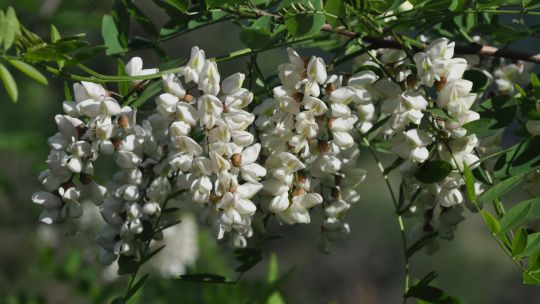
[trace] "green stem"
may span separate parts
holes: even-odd
[[[410,274],[410,266],[409,259],[407,253],[407,244],[405,232],[405,228],[402,216],[398,213],[399,211],[398,200],[397,200],[393,190],[387,174],[386,175],[385,170],[380,160],[375,152],[372,148],[368,139],[364,137],[363,141],[368,150],[376,162],[379,170],[384,180],[392,199],[394,206],[400,231],[405,262],[405,271],[404,294],[406,294],[409,288]],[[406,298],[404,296],[404,302],[406,302]]]

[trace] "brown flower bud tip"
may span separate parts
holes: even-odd
[[[91,183],[92,183],[92,179],[91,175],[87,174],[81,173],[79,179],[82,184],[87,185]]]
[[[121,147],[122,141],[118,139],[111,139],[111,141],[115,149],[116,150],[117,150]]]
[[[238,153],[234,153],[231,158],[231,162],[234,167],[240,167],[242,163],[242,154]]]
[[[406,80],[407,87],[416,87],[417,83],[418,83],[418,79],[417,78],[413,76],[409,76]]]
[[[292,194],[293,196],[297,196],[302,195],[306,193],[304,189],[302,188],[296,188],[293,192]]]
[[[436,91],[439,92],[440,92],[446,83],[447,82],[447,78],[443,76],[436,84]]]
[[[152,172],[155,166],[155,164],[148,164],[147,166],[143,168],[143,171],[147,173],[148,173]]]
[[[228,108],[225,102],[222,103],[223,107],[223,113],[228,113]]]
[[[219,196],[214,193],[212,194],[211,194],[209,198],[210,202],[215,203],[217,203],[222,197],[223,196]]]
[[[343,177],[339,175],[335,175],[334,178],[335,185],[339,185],[341,182]]]
[[[67,189],[75,187],[75,184],[70,180],[62,184],[62,188]]]
[[[292,96],[292,97],[295,101],[300,103],[300,101],[301,103],[304,97],[304,93],[303,95],[301,92],[295,92]]]
[[[319,139],[318,146],[318,150],[323,153],[328,153],[331,147],[331,146],[328,142],[320,140]]]
[[[87,127],[83,124],[81,124],[76,127],[78,138],[81,138],[86,133],[87,129]]]
[[[449,131],[445,130],[441,130],[441,132],[440,133],[442,138],[445,139],[445,140],[450,138],[451,133]]]
[[[326,92],[326,94],[330,94],[332,92],[336,90],[336,88],[334,84],[333,83],[329,83],[325,88]]]
[[[306,182],[308,178],[307,175],[300,173],[297,176],[297,181],[302,184]]]
[[[129,126],[129,121],[128,117],[124,115],[120,115],[118,119],[118,126],[122,128],[125,128]]]
[[[340,188],[336,186],[337,187],[333,187],[331,191],[331,196],[336,199],[340,198],[341,196],[341,192]]]
[[[193,102],[193,97],[194,99],[193,95],[189,94],[185,94],[185,95],[182,99],[184,102],[191,103]]]
[[[168,152],[168,145],[165,144],[161,146],[162,150],[163,155],[164,154],[167,154]]]
[[[335,118],[329,118],[327,123],[327,127],[330,128],[332,128],[333,123],[335,120]]]
[[[310,61],[310,58],[302,58],[303,60],[304,65],[304,69],[307,69],[308,66]]]
[[[232,193],[236,192],[237,191],[237,187],[235,186],[231,186],[228,191]]]

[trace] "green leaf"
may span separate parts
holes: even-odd
[[[448,9],[453,12],[458,11],[460,11],[464,9],[465,8],[468,1],[469,0],[452,0],[452,1]]]
[[[481,118],[476,120],[465,123],[462,127],[466,129],[467,131],[467,135],[480,134],[480,136],[484,133],[489,131],[489,129],[492,124],[492,120],[490,119],[485,118]]]
[[[425,110],[431,113],[432,115],[436,117],[441,118],[448,120],[457,121],[457,119],[450,115],[444,110],[439,108],[429,108]]]
[[[162,250],[166,247],[166,245],[162,245],[154,250],[153,251],[142,258],[141,259],[139,263],[141,265],[142,265],[148,261]]]
[[[188,0],[164,0],[164,2],[179,10],[183,12],[185,12],[188,10],[190,1]]]
[[[112,55],[122,53],[126,51],[121,42],[119,38],[119,32],[112,16],[110,15],[104,15],[102,19],[102,37],[105,45],[107,46],[106,55]]]
[[[485,210],[481,210],[481,214],[485,221],[491,233],[496,234],[500,232],[501,230],[501,225],[493,215],[487,211]]]
[[[122,2],[130,16],[137,21],[146,32],[152,36],[157,37],[159,34],[154,24],[148,16],[135,4],[130,0],[123,0]]]
[[[520,228],[514,237],[512,241],[512,256],[517,256],[522,253],[525,249],[527,245],[527,233],[523,227],[521,230]]]
[[[228,283],[225,277],[219,275],[211,274],[184,274],[186,275],[181,275],[179,279],[181,281],[191,282],[206,283],[210,283],[219,284]]]
[[[138,267],[138,263],[136,259],[132,256],[120,255],[120,256],[118,260],[118,267],[119,265],[118,274],[120,275],[131,274],[135,272]]]
[[[10,6],[7,10],[5,17],[5,21],[3,31],[4,32],[3,39],[3,47],[4,51],[9,49],[13,44],[15,40],[15,36],[20,33],[20,27],[19,22],[16,16],[15,10]]]
[[[71,93],[70,87],[67,81],[64,81],[64,90],[65,100],[70,101],[74,100],[73,99],[73,97]]]
[[[340,18],[345,16],[346,12],[346,8],[345,1],[339,0],[328,0],[324,6],[324,10],[325,12],[338,17]],[[340,20],[339,19],[332,16],[326,15],[326,21],[333,27],[335,27],[340,24]]]
[[[491,123],[488,129],[475,134],[479,137],[486,137],[495,134],[499,130],[508,126],[514,121],[517,111],[517,105],[515,101],[511,96],[503,95],[499,95],[487,100],[481,104],[476,110],[482,118],[491,120]]]
[[[22,61],[12,59],[8,61],[17,69],[25,74],[38,82],[43,84],[47,86],[48,82],[44,75],[32,66]]]
[[[436,272],[430,272],[421,280],[416,284],[408,289],[404,296],[406,298],[412,297],[424,301],[431,303],[458,303],[457,300],[440,289],[429,285],[438,275]]]
[[[246,272],[262,260],[262,255],[260,250],[255,248],[242,248],[234,251],[235,258],[242,263],[242,264],[235,269],[238,272]]]
[[[467,164],[465,162],[463,163],[464,167],[464,177],[468,196],[471,202],[476,203],[477,199],[476,192],[474,186],[474,178]]]
[[[536,271],[534,272],[530,272],[528,273],[524,272],[522,273],[523,283],[527,285],[540,285],[540,271]]]
[[[433,161],[427,161],[416,171],[414,176],[421,182],[429,184],[430,183],[434,183],[442,180],[452,171],[452,166],[447,162],[439,160]]]
[[[540,232],[536,233],[528,234],[527,238],[527,242],[526,247],[519,255],[519,257],[525,257],[532,256],[532,255],[540,253]]]
[[[18,91],[16,83],[13,77],[9,71],[4,65],[0,63],[0,77],[7,92],[9,96],[13,102],[16,102],[18,98]]]
[[[51,43],[55,43],[62,38],[57,28],[52,24],[51,23],[50,33]]]
[[[524,204],[518,204],[514,206],[506,212],[506,214],[502,217],[501,222],[501,227],[502,231],[508,231],[516,228],[524,222],[527,218],[532,209],[532,203],[528,202]]]
[[[209,8],[217,7],[225,5],[230,5],[241,4],[246,2],[249,0],[205,0],[206,4]]]
[[[439,233],[435,232],[426,235],[414,243],[408,248],[407,249],[405,253],[406,257],[411,257],[415,253],[433,240],[438,234]]]
[[[279,279],[279,275],[278,262],[277,255],[273,252],[270,257],[268,268],[268,275],[267,280],[270,284],[277,281]],[[285,302],[282,297],[278,290],[275,290],[269,297],[266,303],[267,304],[285,304]]]
[[[136,108],[140,107],[142,105],[152,97],[156,95],[157,93],[161,91],[162,87],[162,82],[160,81],[152,81],[154,82],[150,82],[150,83],[140,96],[138,96],[131,106],[131,107]]]
[[[506,153],[499,158],[495,164],[494,169],[495,177],[502,178],[509,176],[513,176],[528,173],[540,166],[540,136],[535,136],[514,146]]]
[[[520,183],[523,178],[523,175],[517,175],[504,180],[495,185],[482,194],[480,198],[480,203],[485,203],[490,202],[500,197],[508,192],[514,188]]]
[[[148,278],[150,274],[146,274],[136,282],[126,293],[124,300],[126,302],[134,295],[135,295],[138,290],[142,287]]]
[[[248,28],[243,30],[240,34],[240,40],[247,46],[252,49],[261,49],[267,46],[270,40],[272,35],[270,31],[263,29],[256,29]]]
[[[53,48],[50,46],[46,46],[48,47],[43,47],[24,53],[23,56],[24,59],[30,61],[64,61],[69,60],[69,58],[59,53]]]
[[[324,13],[316,12],[314,13],[303,13],[294,15],[286,18],[285,23],[286,28],[290,32],[293,37],[297,37],[308,36],[313,35],[319,33],[325,21]]]
[[[422,285],[418,286],[414,286],[410,288],[405,297],[413,297],[425,301],[429,303],[442,303],[446,304],[455,303],[457,302],[449,295],[442,290],[438,288],[432,286],[426,285]]]

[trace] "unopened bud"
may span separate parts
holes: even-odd
[[[306,182],[308,178],[307,175],[300,173],[297,176],[297,181],[302,184]]]
[[[302,102],[304,96],[305,95],[299,92],[294,92],[296,93],[292,94],[292,98],[297,102]]]
[[[87,129],[87,127],[83,124],[81,124],[76,127],[78,138],[80,138],[86,133]]]
[[[297,196],[302,195],[306,193],[304,189],[300,187],[298,188],[296,188],[295,191],[293,191],[292,195],[295,196]]]
[[[335,118],[329,118],[327,122],[327,126],[328,128],[332,128],[333,123],[335,120]]]
[[[335,91],[336,88],[334,84],[333,83],[329,83],[325,88],[326,92],[327,95],[334,91]]]
[[[124,115],[120,115],[118,119],[118,126],[122,128],[125,128],[129,126],[129,121],[128,117]]]
[[[191,103],[193,102],[193,97],[194,99],[193,95],[189,94],[185,94],[185,95],[182,99],[184,102]]]
[[[92,179],[91,175],[87,174],[81,173],[79,179],[82,184],[87,185],[91,183],[92,183]]]
[[[231,158],[231,162],[234,167],[240,167],[242,162],[242,154],[238,153],[234,153]]]
[[[326,141],[319,140],[318,145],[318,150],[323,153],[326,153],[330,151],[331,145]]]
[[[336,199],[340,198],[341,196],[341,191],[339,187],[333,187],[331,191],[331,196]]]
[[[440,92],[446,83],[447,82],[447,78],[443,76],[436,84],[436,91],[439,92]]]
[[[210,202],[215,203],[217,203],[222,197],[217,195],[214,193],[212,193],[209,198]]]

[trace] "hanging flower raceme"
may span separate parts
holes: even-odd
[[[344,84],[343,77],[336,75],[328,76],[323,58],[313,57],[303,60],[294,49],[288,48],[289,62],[278,67],[281,85],[273,89],[273,98],[265,101],[253,110],[257,116],[256,124],[263,148],[262,152],[267,158],[265,164],[268,174],[263,183],[265,210],[276,215],[279,221],[286,224],[307,223],[311,222],[310,209],[323,203],[326,218],[322,226],[324,244],[330,238],[349,232],[344,216],[350,205],[358,200],[358,185],[363,179],[365,172],[355,166],[359,151],[352,135],[358,118],[355,107],[360,107],[362,111],[370,111],[361,106],[369,106],[371,96],[365,88],[376,80],[377,76],[370,72],[363,72],[353,76]],[[347,181],[353,177],[354,182]]]
[[[454,45],[444,38],[432,42],[426,51],[410,57],[403,51],[393,50],[372,51],[361,59],[361,66],[356,73],[329,74],[322,57],[303,58],[292,48],[287,49],[289,62],[278,66],[279,86],[270,89],[272,97],[255,104],[253,93],[242,87],[246,75],[238,73],[222,78],[215,60],[206,58],[204,51],[194,47],[186,65],[178,69],[179,73],[160,75],[163,89],[156,95],[154,108],[143,115],[129,105],[149,83],[138,76],[132,83],[130,95],[123,97],[124,107],[101,85],[88,82],[74,84],[75,100],[63,102],[64,115],[54,117],[59,131],[48,140],[51,151],[47,159],[47,168],[39,177],[46,190],[34,193],[33,201],[44,208],[40,220],[47,224],[71,222],[82,215],[81,204],[90,199],[99,207],[104,223],[95,240],[103,249],[101,260],[108,264],[119,258],[139,259],[153,238],[158,239],[169,223],[160,221],[170,200],[181,198],[182,204],[202,209],[200,217],[217,239],[227,239],[234,247],[245,247],[254,230],[256,219],[272,216],[281,224],[307,224],[316,220],[321,226],[321,249],[327,250],[329,242],[351,232],[345,218],[352,205],[360,199],[359,188],[367,173],[360,166],[359,144],[374,141],[388,144],[380,147],[400,158],[395,163],[403,178],[400,192],[405,208],[400,213],[417,219],[418,228],[411,234],[415,239],[436,232],[450,238],[461,218],[462,205],[466,200],[462,175],[464,168],[474,169],[480,164],[478,138],[467,130],[466,124],[479,119],[480,115],[471,109],[478,98],[472,82],[463,78],[467,63],[465,59],[453,57]],[[102,155],[110,155],[117,172],[102,186],[93,177],[95,161]],[[142,58],[134,57],[126,66],[126,75],[143,76],[157,73],[158,69],[143,69]],[[434,163],[442,164],[448,172],[444,178],[430,180],[417,173]],[[530,133],[538,135],[536,121],[531,120],[525,124]],[[318,205],[322,211],[322,220],[317,220],[313,212]]]

